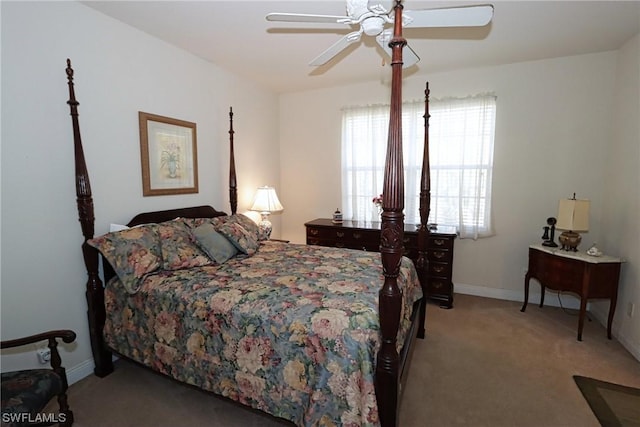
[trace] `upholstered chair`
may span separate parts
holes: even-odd
[[[57,338],[66,343],[71,343],[76,339],[76,333],[70,330],[55,330],[26,337],[1,342],[0,348],[4,349],[27,345],[47,340],[50,351],[50,357],[51,368],[39,369],[32,369],[9,372],[2,372],[1,379],[2,409],[1,407],[2,425],[16,426],[25,425],[52,425],[57,423],[62,426],[71,426],[73,422],[73,414],[68,405],[66,392],[68,385],[65,368],[61,366],[61,358],[57,348]],[[54,397],[57,397],[60,410],[58,414],[45,414],[41,412]]]

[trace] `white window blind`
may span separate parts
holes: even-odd
[[[430,100],[430,124],[429,131],[431,178],[431,208],[429,222],[456,227],[461,237],[474,238],[489,236],[494,232],[491,222],[491,191],[496,105],[496,97],[490,94],[459,99]],[[342,206],[344,218],[371,221],[380,221],[378,208],[373,204],[373,198],[381,193],[389,122],[389,105],[370,105],[345,108],[343,112],[342,139]],[[419,198],[424,138],[424,101],[417,101],[403,104],[403,157],[405,172],[405,223],[419,223]]]

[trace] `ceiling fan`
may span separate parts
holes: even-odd
[[[323,15],[294,13],[269,13],[266,17],[267,21],[342,24],[353,26],[358,26],[358,29],[344,36],[310,62],[310,66],[319,66],[325,64],[350,45],[360,41],[363,34],[375,37],[378,43],[387,54],[391,56],[391,49],[388,45],[393,35],[393,29],[384,27],[392,27],[394,20],[393,8],[386,9],[378,0],[346,0],[346,16]],[[474,5],[468,6],[413,10],[403,10],[402,28],[459,27],[486,26],[493,18],[493,5]],[[407,45],[405,53],[403,67],[408,67],[420,61],[418,55]]]

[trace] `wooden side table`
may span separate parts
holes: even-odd
[[[608,256],[593,257],[581,252],[571,252],[536,244],[529,246],[529,260],[528,269],[525,279],[525,297],[521,312],[525,311],[528,303],[529,289],[529,282],[531,278],[537,279],[541,286],[541,297],[539,307],[543,306],[546,287],[554,290],[570,292],[576,294],[580,297],[580,307],[577,339],[581,342],[587,303],[588,299],[610,299],[607,329],[607,337],[611,340],[611,327],[616,307],[619,277],[622,260],[616,257]]]

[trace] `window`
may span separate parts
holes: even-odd
[[[459,99],[430,100],[430,124],[429,131],[431,182],[431,206],[429,222],[456,227],[461,237],[477,238],[492,235],[491,212],[491,189],[493,162],[493,149],[496,109],[496,96],[483,95]],[[372,221],[380,221],[379,211],[372,201],[382,190],[389,118],[389,105],[371,105],[359,107],[351,107],[343,109],[342,140],[342,205],[344,218]],[[420,220],[419,211],[419,198],[424,138],[424,102],[417,101],[403,104],[403,148],[405,175],[405,222],[418,224]]]

